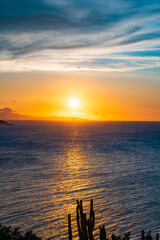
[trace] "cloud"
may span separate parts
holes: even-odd
[[[10,108],[7,107],[5,108],[0,109],[0,113],[12,113],[14,111]]]
[[[28,120],[26,119],[31,120],[35,118],[30,116],[24,115],[22,115],[12,109],[8,107],[3,107],[5,108],[1,108],[0,111],[0,119],[3,120],[26,120],[24,119]]]
[[[79,31],[95,31],[95,28],[101,28],[105,26],[113,25],[114,22],[116,22],[132,13],[134,11],[129,11],[129,7],[128,9],[129,13],[124,11],[125,7],[125,2],[119,1],[117,2],[118,8],[113,7],[108,1],[101,1],[98,3],[95,1],[77,1],[71,0],[65,1],[61,1],[61,4],[57,4],[56,1],[28,0],[19,1],[13,0],[6,0],[1,9],[1,16],[2,20],[0,26],[1,31],[23,32],[30,31],[62,30],[71,29],[75,29]]]
[[[141,1],[136,0],[134,1],[116,0],[108,1],[103,0],[99,1],[93,0],[86,1],[64,0],[54,1],[56,0],[25,0],[21,1],[13,0],[6,0],[4,4],[0,3],[1,7],[0,36],[0,72],[11,71],[31,71],[35,70],[48,71],[65,71],[82,69],[113,71],[129,71],[137,69],[154,68],[158,68],[157,60],[150,59],[140,65],[140,60],[134,59],[134,64],[126,59],[126,51],[128,56],[136,51],[140,51],[140,56],[143,57],[143,53],[149,51],[153,53],[147,57],[154,57],[155,53],[154,49],[159,48],[160,28],[160,21],[159,17],[160,11],[160,5],[159,0],[147,1],[149,0]],[[121,61],[124,54],[123,65],[119,61],[119,52],[121,55]],[[106,62],[106,58],[111,61]]]

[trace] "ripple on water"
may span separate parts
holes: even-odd
[[[67,239],[67,214],[71,212],[72,221],[73,234],[77,240],[76,233],[77,229],[75,217],[76,199],[84,199],[84,210],[89,213],[89,199],[94,198],[94,207],[96,215],[96,222],[95,235],[98,240],[99,226],[105,224],[108,237],[111,233],[120,234],[125,232],[132,231],[132,238],[138,237],[142,228],[147,230],[152,229],[153,233],[160,231],[160,209],[159,205],[160,193],[160,123],[73,123],[39,122],[21,122],[15,122],[13,128],[0,129],[0,160],[1,170],[0,174],[1,190],[0,206],[2,210],[0,221],[4,223],[13,225],[14,227],[21,226],[23,231],[31,229],[44,238],[59,239]]]

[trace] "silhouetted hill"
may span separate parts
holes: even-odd
[[[0,125],[14,125],[12,124],[2,120],[0,120]]]
[[[37,117],[25,115],[19,114],[19,113],[14,111],[10,108],[2,108],[4,109],[0,109],[0,119],[5,120],[3,121],[14,120],[40,120],[45,121],[43,120],[50,121],[88,121],[88,119],[81,118],[77,117],[59,117],[55,116],[45,117]]]

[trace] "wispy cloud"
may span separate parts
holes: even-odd
[[[160,4],[159,0],[131,1],[117,0],[107,1],[103,0],[99,1],[93,0],[88,1],[62,0],[57,1],[53,0],[25,0],[21,1],[13,0],[6,0],[1,7],[0,34],[0,71],[30,71],[34,70],[49,71],[91,70],[110,71],[127,71],[150,68],[159,68],[160,64],[160,60],[157,56],[157,51],[160,47]]]

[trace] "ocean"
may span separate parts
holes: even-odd
[[[153,234],[160,232],[160,122],[52,122],[30,121],[10,121],[14,126],[0,126],[0,182],[1,186],[0,191],[0,222],[15,227],[21,227],[22,232],[31,229],[40,237],[60,240],[67,239],[68,235],[67,218],[68,213],[71,214],[74,239],[77,239],[76,212],[76,199],[83,200],[84,208],[88,216],[90,199],[94,199],[94,207],[96,220],[95,225],[95,239],[98,239],[99,231],[99,226],[105,225],[108,238],[113,234],[122,234],[131,231],[131,239],[138,239],[143,228],[146,232],[151,229]]]

